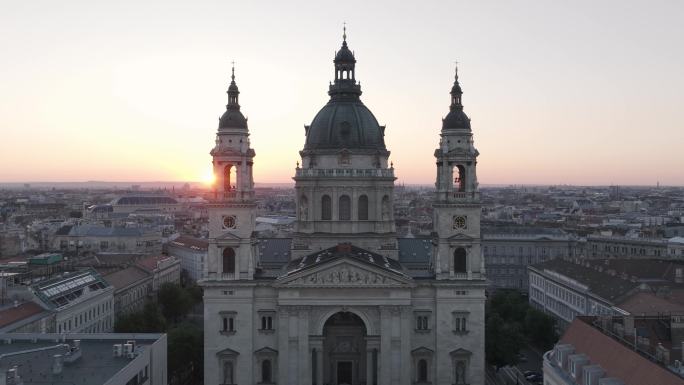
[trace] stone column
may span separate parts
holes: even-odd
[[[289,362],[289,309],[285,307],[280,307],[278,310],[278,364],[278,383],[287,383]]]
[[[378,385],[389,385],[391,376],[391,344],[392,340],[391,329],[391,316],[389,306],[381,306],[380,311],[380,320],[381,324],[380,331],[381,332],[380,339],[380,353],[378,361],[379,366],[378,375]]]
[[[367,346],[366,351],[366,385],[372,385],[372,380],[373,368],[372,366],[373,362],[373,350]]]
[[[312,363],[316,370],[314,377],[310,383],[318,385],[323,385],[323,336],[311,336],[309,339],[309,346],[312,353],[315,348],[315,355],[314,360],[316,364]]]
[[[401,366],[401,375],[400,384],[405,385],[409,385],[411,382],[411,330],[413,326],[411,306],[402,306],[400,315],[401,319],[401,344],[400,351],[402,365]]]
[[[299,378],[302,384],[312,384],[311,371],[311,356],[309,346],[309,308],[305,306],[300,306],[298,309],[298,319],[299,359]]]

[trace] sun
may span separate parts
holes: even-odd
[[[214,184],[216,178],[212,171],[213,170],[207,170],[203,176],[202,178],[202,182],[205,184],[210,186]]]

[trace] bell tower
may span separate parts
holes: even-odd
[[[209,241],[208,260],[206,266],[206,277],[213,280],[228,280],[253,279],[256,264],[255,255],[255,240],[252,235],[255,225],[256,204],[254,200],[253,163],[255,152],[250,146],[247,120],[241,112],[239,102],[239,91],[235,81],[234,66],[228,92],[228,102],[225,113],[221,116],[214,146],[210,153],[212,157],[213,171],[215,178],[213,193],[213,200],[209,206]]]
[[[463,93],[458,80],[458,69],[456,68],[454,83],[451,90],[451,100],[450,111],[443,120],[439,147],[435,152],[437,174],[435,200],[433,204],[433,219],[437,247],[434,264],[435,273],[438,279],[477,279],[484,278],[484,262],[481,252],[480,226],[481,206],[476,173],[477,158],[479,153],[474,146],[470,120],[463,110],[462,99]]]

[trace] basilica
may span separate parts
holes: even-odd
[[[328,88],[329,100],[306,127],[306,139],[293,178],[295,182],[297,217],[292,238],[261,238],[255,231],[256,208],[253,173],[255,151],[250,143],[247,120],[241,112],[234,72],[228,91],[228,107],[220,119],[212,154],[215,179],[214,199],[209,206],[209,251],[201,282],[204,289],[204,379],[206,384],[361,385],[419,384],[454,385],[484,385],[484,330],[485,270],[481,251],[480,222],[481,209],[476,172],[477,156],[469,119],[463,110],[462,95],[457,72],[451,89],[450,108],[440,128],[421,127],[424,132],[434,132],[436,177],[433,206],[433,233],[427,238],[397,238],[393,210],[395,172],[384,139],[386,130],[361,100],[362,91],[355,74],[356,57],[347,45],[346,32],[341,47],[334,56],[334,80]]]

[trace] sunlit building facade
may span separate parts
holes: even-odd
[[[476,175],[477,151],[474,147],[470,121],[463,111],[458,75],[451,90],[451,108],[443,121],[438,148],[434,152],[437,171],[434,204],[434,233],[430,242],[396,238],[393,209],[395,175],[384,140],[385,129],[360,99],[361,89],[355,75],[355,57],[345,38],[334,59],[334,81],[328,89],[330,99],[306,128],[306,141],[294,175],[298,216],[291,242],[261,239],[254,233],[256,208],[252,170],[255,153],[250,144],[247,122],[240,110],[234,74],[228,92],[229,105],[220,120],[215,146],[211,152],[216,179],[214,199],[210,206],[210,229],[207,263],[200,284],[204,287],[205,321],[205,383],[210,384],[441,384],[484,385],[484,307],[485,273],[480,244],[480,200]]]

